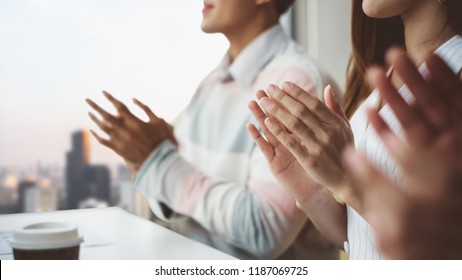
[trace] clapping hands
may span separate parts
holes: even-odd
[[[117,115],[110,114],[90,99],[85,100],[103,119],[99,119],[90,111],[89,116],[96,125],[109,136],[109,139],[105,139],[92,130],[91,132],[98,141],[103,145],[111,149],[121,156],[126,161],[127,165],[132,172],[136,173],[140,166],[153,150],[165,139],[169,139],[176,144],[176,141],[173,134],[173,128],[162,119],[157,117],[150,109],[150,108],[136,99],[132,101],[145,112],[149,119],[148,122],[143,121],[130,112],[126,105],[115,98],[107,92],[103,91],[104,96],[113,104],[117,111]]]
[[[377,170],[362,156],[358,154],[351,147],[345,154],[345,160],[349,169],[356,179],[355,189],[363,198],[363,203],[357,207],[357,211],[374,227],[381,250],[391,258],[406,259],[462,259],[462,83],[459,77],[450,70],[440,58],[433,54],[427,57],[426,64],[431,74],[429,81],[424,79],[408,57],[398,49],[388,53],[388,59],[415,97],[415,103],[407,104],[386,77],[382,69],[374,68],[369,71],[369,82],[379,90],[382,97],[386,100],[400,122],[404,132],[406,143],[392,131],[376,110],[369,110],[368,118],[390,152],[396,159],[403,171],[406,179],[403,186],[397,186]]]

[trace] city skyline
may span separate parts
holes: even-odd
[[[149,216],[147,209],[146,199],[135,192],[131,186],[131,175],[127,167],[122,164],[111,170],[107,165],[93,164],[89,161],[90,141],[90,133],[86,130],[73,132],[69,137],[71,148],[66,154],[66,166],[62,169],[41,165],[37,165],[33,170],[23,173],[17,170],[8,170],[0,167],[0,214],[15,213],[52,211],[68,209],[103,207],[118,205],[126,210],[145,217]]]
[[[0,1],[0,85],[0,167],[28,168],[37,164],[64,166],[66,152],[71,147],[67,136],[74,131],[91,128],[96,129],[87,116],[89,109],[84,100],[88,96],[113,113],[111,106],[102,96],[101,91],[107,90],[123,101],[140,117],[144,117],[143,113],[131,103],[131,98],[136,97],[150,106],[156,114],[170,121],[185,107],[201,79],[218,64],[227,47],[226,41],[220,36],[203,34],[200,29],[202,1],[174,1],[154,2],[147,0],[121,1],[100,1],[18,0],[14,1]],[[91,161],[96,164],[107,164],[114,167],[123,161],[115,154],[92,139]]]

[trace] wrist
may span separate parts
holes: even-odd
[[[344,201],[337,195],[333,193],[328,189],[320,185],[319,184],[319,189],[311,195],[303,199],[299,198],[295,200],[297,208],[305,212],[309,212],[317,210],[321,204],[326,204],[330,199],[330,201],[334,200],[337,204],[344,205]]]
[[[358,193],[353,181],[350,177],[346,177],[343,181],[336,185],[328,188],[329,190],[332,194],[335,200],[344,204],[348,204],[348,205],[353,207],[358,206],[361,200],[360,193]]]

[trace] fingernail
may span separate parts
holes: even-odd
[[[284,82],[282,85],[282,89],[285,91],[289,91],[293,88],[293,84],[290,82]]]
[[[276,89],[274,84],[271,84],[268,86],[266,91],[269,93],[274,93]]]
[[[265,126],[267,126],[267,128],[271,128],[274,127],[274,124],[272,120],[268,117],[268,119],[267,117],[264,121]]]
[[[366,73],[366,79],[369,84],[371,87],[375,87],[376,85],[376,81],[380,72],[380,68],[376,66],[373,66],[369,68]]]
[[[338,103],[338,101],[337,97],[334,93],[332,88],[330,84],[327,85],[327,91],[328,89],[329,93],[333,99],[334,100]]]
[[[264,107],[268,107],[271,103],[272,102],[268,99],[270,98],[265,97],[260,100],[260,105]]]
[[[402,55],[406,54],[405,50],[399,47],[392,47],[386,52],[385,56],[386,60],[394,64],[397,58],[401,57]]]

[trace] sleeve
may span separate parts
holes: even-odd
[[[136,176],[134,182],[134,188],[150,198],[156,212],[167,218],[159,205],[164,205],[181,215],[189,217],[195,220],[208,230],[217,234],[225,241],[252,254],[257,258],[274,258],[287,249],[295,239],[303,226],[307,218],[296,206],[292,197],[287,193],[283,187],[276,183],[268,168],[267,163],[262,153],[255,147],[252,153],[248,180],[243,184],[210,177],[201,172],[181,157],[176,147],[169,141],[165,141],[153,152],[143,164]],[[237,163],[230,160],[230,169]]]

